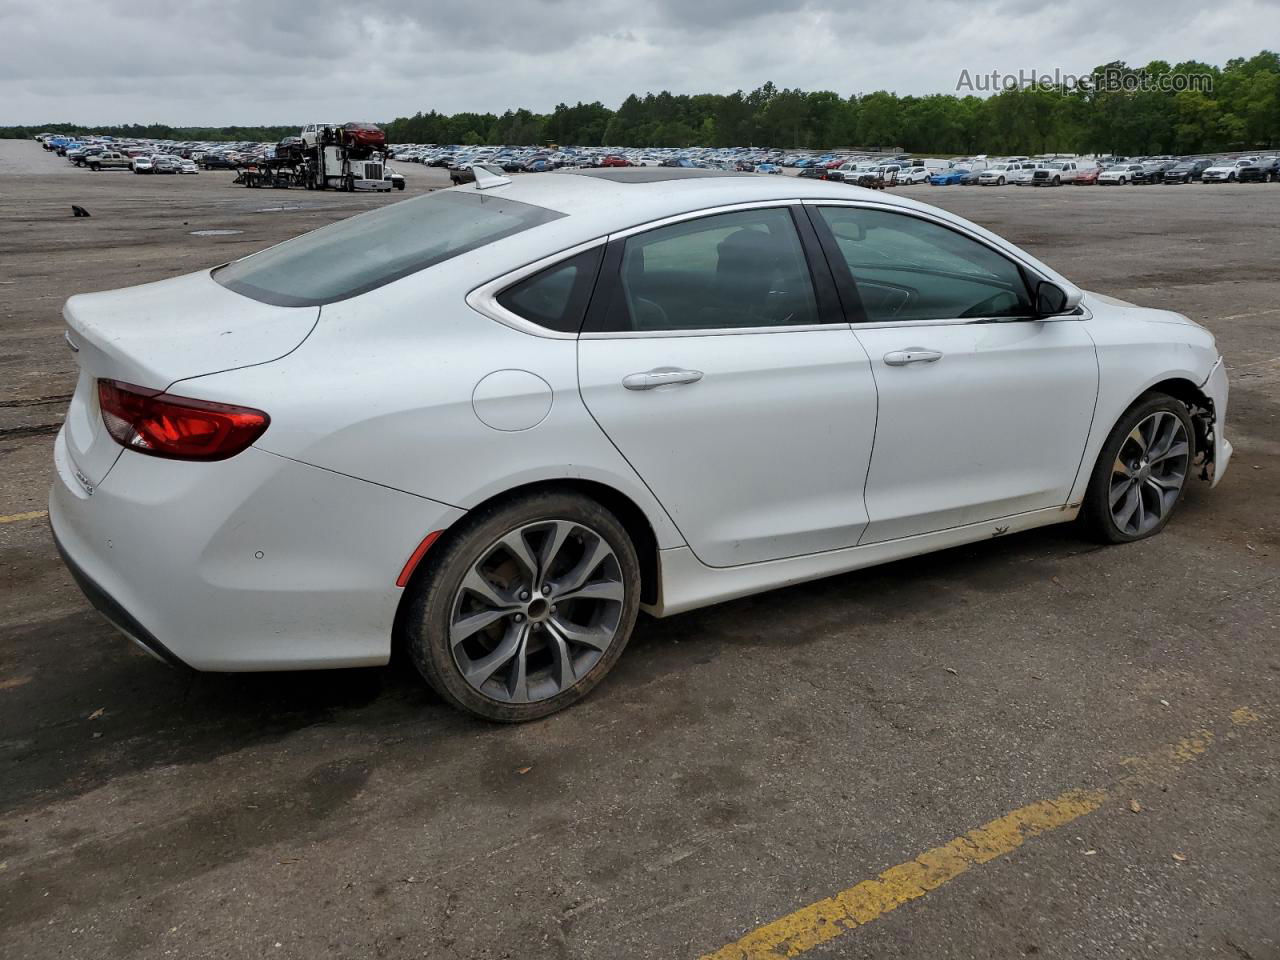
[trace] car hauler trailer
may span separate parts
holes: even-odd
[[[333,189],[345,191],[389,191],[406,187],[403,177],[387,168],[384,155],[385,139],[381,130],[371,124],[349,123],[341,126],[316,124],[305,127],[302,136],[285,138],[275,147],[275,157],[258,161],[240,170],[235,181],[249,187],[268,187],[285,188],[299,186],[308,189]]]
[[[311,189],[366,190],[392,190],[392,181],[385,178],[385,138],[381,130],[371,124],[349,123],[342,126],[318,125],[312,137],[301,140],[301,151],[304,157],[307,187]]]

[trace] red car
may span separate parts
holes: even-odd
[[[342,135],[349,144],[362,146],[381,147],[385,145],[385,133],[378,127],[372,123],[351,122],[343,125]]]
[[[1082,170],[1078,171],[1076,178],[1073,182],[1076,185],[1096,185],[1099,175],[1102,171],[1102,167],[1093,167],[1095,168]]]
[[[631,162],[624,157],[616,155],[606,155],[600,162],[600,167],[627,167],[631,166]]]

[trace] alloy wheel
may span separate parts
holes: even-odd
[[[462,677],[478,694],[505,703],[532,703],[549,699],[573,686],[588,674],[617,638],[627,594],[618,558],[602,535],[575,520],[545,520],[524,525],[505,534],[485,549],[464,576],[450,607],[449,647]]]
[[[1161,524],[1177,502],[1187,475],[1190,459],[1190,445],[1183,420],[1168,411],[1156,411],[1140,421],[1122,442],[1112,469],[1109,496],[1111,514],[1116,527],[1124,534],[1135,536],[1144,534]]]

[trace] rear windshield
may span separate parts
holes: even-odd
[[[267,303],[283,306],[315,306],[345,300],[495,241],[565,216],[560,212],[496,196],[468,192],[438,191],[345,219],[216,269],[212,275],[220,284],[237,293]]]

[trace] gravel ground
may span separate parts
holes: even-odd
[[[1049,528],[751,598],[662,621],[642,620],[627,656],[590,699],[567,713],[513,730],[477,724],[444,708],[403,663],[376,670],[237,676],[179,674],[135,652],[86,605],[57,558],[43,518],[7,519],[45,509],[52,441],[74,379],[58,312],[67,295],[163,278],[224,261],[395,197],[242,190],[226,171],[166,178],[80,171],[29,142],[0,141],[0,831],[0,952],[13,957],[349,957],[564,958],[695,957],[1020,807],[1079,787],[1108,790],[1103,806],[807,954],[846,958],[1093,957],[1280,958],[1280,633],[1280,272],[1275,264],[1280,185],[1113,188],[902,188],[1001,232],[1090,289],[1187,314],[1212,328],[1231,366],[1233,465],[1215,492],[1196,485],[1171,527],[1149,542],[1099,550],[1064,528]],[[441,172],[404,164],[410,195],[445,183]],[[1184,758],[1131,777],[1147,756]],[[1194,733],[1205,750],[1169,746]]]

